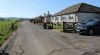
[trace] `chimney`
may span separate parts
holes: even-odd
[[[50,14],[48,10],[48,16]]]

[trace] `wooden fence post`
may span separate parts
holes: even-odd
[[[63,22],[63,31],[65,31],[65,22]]]

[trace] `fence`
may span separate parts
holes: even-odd
[[[63,22],[63,31],[75,31],[75,24],[77,23],[73,22]]]

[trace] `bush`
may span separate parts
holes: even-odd
[[[48,29],[52,29],[54,28],[50,25],[49,27],[48,25]]]

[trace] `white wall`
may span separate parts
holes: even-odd
[[[79,22],[83,22],[84,20],[91,19],[100,19],[100,14],[92,13],[77,13],[77,15]]]
[[[51,22],[55,23],[53,22],[55,22],[55,17],[51,17]]]
[[[45,23],[52,22],[52,17],[45,17],[44,20]]]
[[[95,18],[96,19],[100,19],[100,12],[99,14],[97,13],[75,13],[77,14],[73,13],[72,14],[68,14],[60,16],[57,16],[58,20],[56,20],[55,16],[53,21],[52,19],[53,24],[54,23],[61,22],[65,21],[63,22],[82,22],[87,19],[91,19]],[[61,20],[61,16],[62,17],[66,18],[63,20]],[[70,17],[71,17],[71,18],[70,19]]]
[[[57,22],[61,22],[61,16],[57,16],[58,18],[59,19],[55,21]]]
[[[64,18],[65,16],[65,20],[63,21],[68,22],[78,22],[78,18],[74,12],[73,14],[71,14],[63,15]]]
[[[75,14],[75,13],[71,14],[68,14],[60,16],[57,16],[52,19],[52,20],[53,23],[62,22],[60,23],[65,22],[78,22],[78,18]],[[72,19],[69,18],[72,17]],[[55,19],[58,18],[58,20]],[[64,18],[64,20],[61,19]]]
[[[53,23],[61,22],[61,16],[54,16],[56,17],[52,17],[51,19]]]

